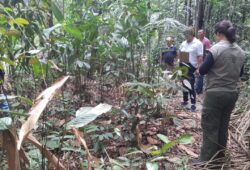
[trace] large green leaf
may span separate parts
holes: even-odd
[[[95,107],[92,108],[88,107],[83,107],[78,110],[77,110],[76,114],[76,118],[75,118],[68,123],[68,128],[73,127],[78,128],[82,127],[86,125],[97,118],[98,116],[111,110],[112,106],[104,103],[105,104],[100,104]]]
[[[80,108],[80,109],[76,111],[76,117],[78,117],[85,113],[86,113],[92,110],[94,108],[92,107],[84,107]]]
[[[8,129],[8,128],[11,124],[12,123],[12,119],[9,117],[2,117],[4,118],[0,118],[0,130],[4,130]]]
[[[51,9],[56,19],[60,22],[64,20],[64,18],[63,14],[56,4],[51,1]]]

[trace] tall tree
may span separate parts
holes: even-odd
[[[193,24],[192,19],[192,11],[191,13],[192,9],[191,11],[192,7],[192,0],[188,0],[184,2],[187,4],[186,9],[187,9],[186,12],[186,24],[187,26],[191,26]]]
[[[197,22],[197,30],[202,29],[204,26],[204,17],[205,5],[205,3],[206,5],[205,0],[198,0],[198,5],[197,3],[198,7],[198,11]]]

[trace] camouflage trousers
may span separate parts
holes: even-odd
[[[208,161],[214,158],[220,158],[225,157],[224,152],[226,148],[228,136],[228,129],[230,118],[231,113],[235,106],[235,104],[238,98],[238,92],[234,92],[226,91],[224,92],[220,91],[206,92],[205,95],[202,112],[202,117],[201,124],[203,132],[203,138],[200,156],[200,161]]]

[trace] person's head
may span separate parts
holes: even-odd
[[[199,29],[201,30],[198,30],[198,37],[199,39],[203,39],[205,36],[204,30],[203,29]]]
[[[234,43],[236,40],[236,30],[233,26],[231,22],[227,20],[224,20],[219,22],[215,25],[214,30],[216,36],[216,40],[218,41],[223,40],[227,40],[231,43]]]
[[[195,35],[195,32],[193,27],[189,27],[185,30],[184,34],[185,38],[187,41],[187,42],[191,42],[193,39]]]
[[[173,44],[173,40],[172,37],[167,37],[166,40],[167,46],[171,46]]]

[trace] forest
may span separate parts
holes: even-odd
[[[250,70],[250,0],[0,0],[0,139],[0,169],[13,170],[56,169],[71,170],[187,170],[218,169],[212,160],[194,164],[192,160],[199,159],[203,136],[201,124],[205,92],[196,96],[196,110],[192,112],[181,105],[182,98],[183,84],[189,87],[189,83],[182,80],[188,71],[184,68],[176,64],[174,69],[167,71],[162,66],[160,58],[166,46],[166,40],[169,36],[178,50],[185,39],[185,30],[192,26],[196,37],[198,37],[198,31],[202,29],[212,45],[216,44],[215,24],[223,20],[230,20],[236,29],[236,43],[243,49],[245,56],[243,73],[238,84],[239,96],[231,115],[228,130],[227,148],[225,152],[229,155],[227,160],[220,164],[219,169],[250,170],[250,82],[249,78]]]

